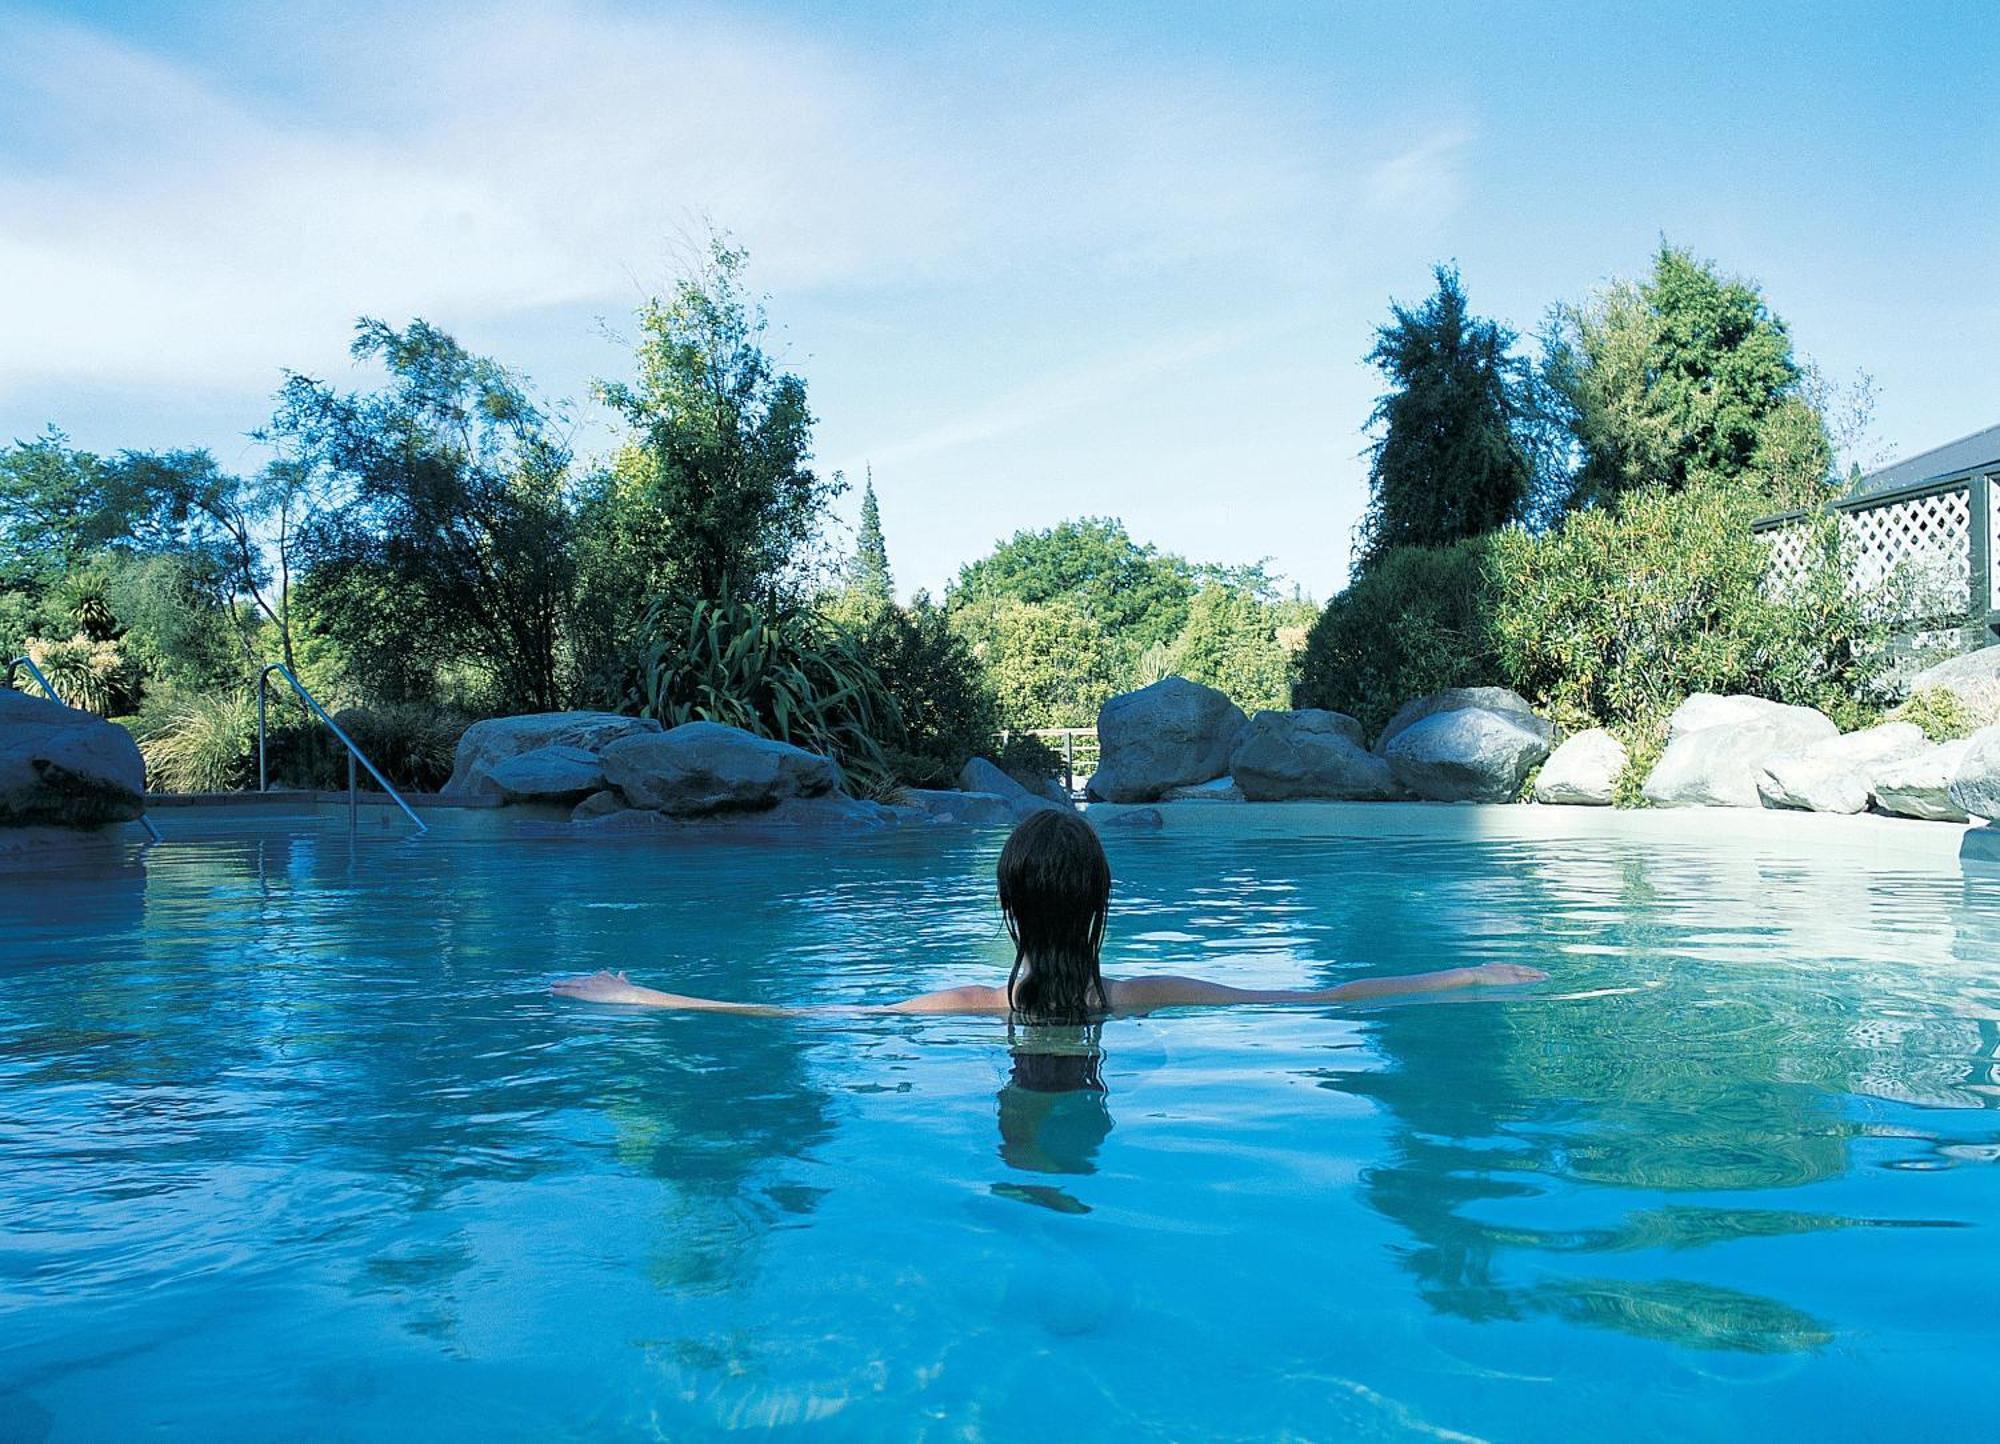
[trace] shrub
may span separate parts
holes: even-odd
[[[203,792],[235,790],[255,786],[256,707],[253,695],[243,691],[182,695],[138,718],[133,727],[147,767],[149,790],[164,792]]]
[[[24,650],[66,705],[104,717],[130,712],[139,694],[139,677],[116,641],[96,640],[81,632],[65,640],[30,638]],[[30,679],[21,678],[17,682],[39,692]]]
[[[861,657],[875,670],[894,702],[901,721],[900,737],[881,739],[890,773],[903,785],[925,787],[950,786],[970,757],[985,750],[998,726],[993,694],[968,641],[951,627],[944,611],[920,594],[908,609],[879,603],[867,608],[850,626]]]
[[[1985,727],[2000,724],[2000,683],[1985,683],[1969,690],[1970,696],[1945,688],[1932,688],[1916,693],[1889,714],[1891,720],[1908,722],[1920,727],[1932,742],[1941,742],[1961,739]]]
[[[1183,677],[1218,689],[1247,711],[1285,708],[1291,691],[1291,657],[1278,638],[1275,610],[1245,591],[1216,584],[1203,587],[1190,604],[1188,621],[1172,650],[1173,671]]]
[[[1881,629],[1847,587],[1830,522],[1818,531],[1816,561],[1803,580],[1776,595],[1764,586],[1765,550],[1748,525],[1758,507],[1755,497],[1712,487],[1692,487],[1682,492],[1647,491],[1630,494],[1613,507],[1579,510],[1543,536],[1512,527],[1491,538],[1495,570],[1490,631],[1501,678],[1568,728],[1659,719],[1694,692],[1744,693],[1834,711],[1837,720],[1858,721],[1859,704]]]
[[[1328,708],[1355,716],[1373,735],[1405,700],[1449,687],[1477,685],[1495,681],[1495,662],[1487,630],[1494,586],[1490,538],[1476,538],[1443,548],[1405,547],[1384,551],[1369,570],[1329,603],[1308,632],[1294,699],[1299,706]]]
[[[1025,784],[1031,779],[1060,778],[1064,771],[1062,754],[1042,738],[1018,733],[1010,735],[991,758],[1004,772]]]
[[[661,599],[648,608],[632,658],[626,705],[671,727],[695,720],[714,721],[794,744],[836,759],[852,789],[865,794],[884,791],[895,785],[882,740],[901,741],[902,723],[895,698],[852,640],[806,611],[768,610],[727,596],[718,600]]]

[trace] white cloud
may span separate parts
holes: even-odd
[[[1452,203],[1459,131],[1419,144],[1368,173],[1351,170],[1316,120],[1200,76],[1090,70],[1019,52],[944,60],[860,52],[755,21],[689,15],[636,18],[581,4],[438,13],[377,46],[328,45],[310,89],[289,108],[73,25],[0,17],[0,122],[27,139],[0,148],[0,384],[78,377],[100,382],[268,388],[279,366],[338,356],[354,314],[428,315],[452,325],[568,304],[621,308],[672,270],[668,248],[712,217],[752,246],[758,283],[773,290],[890,285],[1041,266],[1130,270],[1229,256],[1272,266],[1327,252],[1353,209],[1427,217]]]

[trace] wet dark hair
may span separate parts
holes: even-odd
[[[1108,996],[1100,972],[1100,955],[1106,927],[1111,886],[1111,870],[1095,830],[1074,810],[1037,811],[1016,827],[1002,850],[997,869],[999,901],[1017,952],[1007,983],[1008,1006],[1018,1018],[1034,1022],[1083,1023],[1109,1012]]]

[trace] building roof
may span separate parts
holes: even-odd
[[[1861,498],[1898,490],[1990,465],[2000,471],[2000,425],[1996,425],[1899,461],[1861,477],[1850,490],[1849,498]]]

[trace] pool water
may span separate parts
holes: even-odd
[[[1368,1009],[1189,1011],[1083,1030],[1016,1030],[982,1019],[818,1021],[632,1013],[551,999],[552,975],[615,966],[673,990],[764,1000],[862,1002],[1001,973],[1007,957],[990,896],[998,833],[947,829],[813,843],[751,833],[587,844],[482,819],[411,842],[263,823],[116,859],[0,873],[0,1439],[1139,1439],[1971,1439],[1987,1433],[2000,1365],[2000,879],[1961,869],[1947,850],[1825,844],[1861,833],[1660,828],[1639,817],[1489,826],[1482,809],[1222,809],[1188,804],[1160,832],[1106,832],[1118,882],[1106,970],[1169,969],[1282,987],[1493,960],[1547,968],[1543,989]]]

